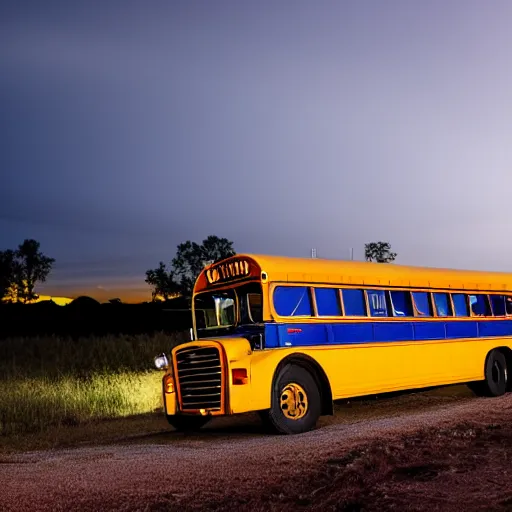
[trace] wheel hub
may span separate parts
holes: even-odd
[[[295,383],[289,383],[284,388],[281,393],[280,407],[285,417],[289,419],[298,420],[302,418],[306,415],[308,408],[308,401],[306,392],[301,386]]]

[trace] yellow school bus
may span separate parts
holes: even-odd
[[[205,268],[196,281],[193,294],[193,339],[172,349],[170,356],[163,354],[155,359],[155,366],[166,371],[163,377],[163,401],[168,422],[179,430],[198,429],[213,417],[258,411],[267,425],[278,433],[293,434],[312,430],[320,416],[332,414],[334,400],[393,391],[465,383],[478,395],[497,396],[509,391],[508,367],[512,367],[512,274],[425,268],[366,262],[322,260],[239,254]]]

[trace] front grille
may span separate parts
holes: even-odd
[[[223,383],[221,362],[219,350],[215,347],[195,347],[178,350],[176,353],[177,375],[177,382],[181,399],[181,409],[184,411],[189,411],[201,409],[216,410],[221,410],[222,385]]]

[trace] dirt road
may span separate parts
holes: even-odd
[[[110,445],[6,455],[0,457],[0,511],[31,510],[196,510],[208,508],[214,510],[295,510],[299,509],[360,510],[362,502],[368,510],[385,510],[382,500],[389,498],[378,479],[390,468],[375,471],[388,459],[399,465],[410,455],[416,457],[462,460],[480,428],[512,424],[512,394],[493,399],[478,399],[463,391],[446,388],[445,390],[403,396],[373,403],[365,401],[339,405],[333,418],[323,420],[319,429],[299,436],[271,436],[260,433],[258,422],[249,416],[236,420],[219,420],[199,435],[185,436],[172,431],[125,440]],[[512,488],[506,475],[509,466],[512,475],[512,454],[500,438],[497,449],[497,466],[492,468],[492,483],[472,481],[470,473],[458,474],[457,463],[437,463],[427,471],[431,480],[412,476],[413,485],[433,485],[432,492],[441,493],[437,500],[406,500],[411,510],[481,510],[512,510]],[[500,491],[488,501],[480,493],[471,501],[461,503],[460,493],[454,492],[450,478],[465,480],[473,493],[496,487]],[[420,492],[414,486],[403,489],[405,475],[391,472],[403,492]],[[331,487],[334,481],[340,482],[336,492],[345,492],[334,499]],[[491,453],[490,448],[483,446],[482,458]],[[366,488],[369,481],[374,481],[372,489]],[[391,502],[389,509],[395,509],[396,502]],[[439,444],[432,448],[433,438]],[[447,431],[457,425],[459,429]]]

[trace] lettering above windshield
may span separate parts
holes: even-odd
[[[246,260],[237,260],[230,262],[217,265],[206,271],[207,280],[209,284],[216,284],[216,283],[233,281],[250,275],[250,263]]]

